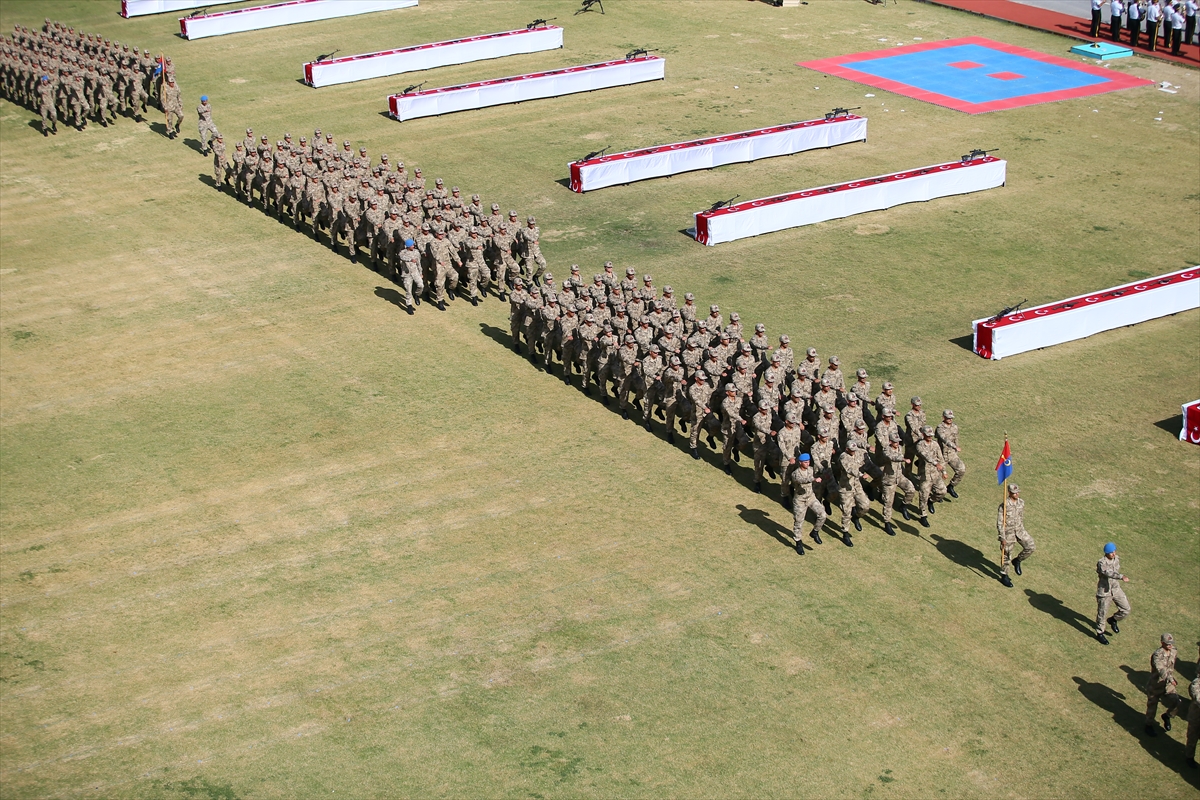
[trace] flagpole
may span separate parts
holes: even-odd
[[[1002,494],[1002,526],[1000,546],[1001,552],[1001,567],[1002,575],[1006,565],[1006,560],[1004,542],[1004,537],[1007,532],[1007,488],[1005,484],[1007,483],[1007,475],[1005,480],[1001,482]],[[1005,452],[1009,451],[1007,433],[1005,433]]]

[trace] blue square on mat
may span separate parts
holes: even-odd
[[[974,44],[945,47],[858,61],[846,65],[857,71],[970,103],[981,104],[1029,95],[1077,89],[1106,82],[1104,77]]]

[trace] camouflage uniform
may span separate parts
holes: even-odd
[[[920,461],[920,470],[918,474],[920,479],[920,513],[922,520],[926,520],[927,513],[931,512],[933,504],[942,500],[945,494],[945,475],[940,448],[933,438],[933,429],[926,426],[921,429],[921,437],[913,449],[915,459]]]
[[[952,410],[946,410],[943,415],[943,422],[938,425],[935,431],[936,438],[942,448],[944,461],[955,473],[948,485],[947,489],[952,496],[956,496],[954,489],[962,480],[966,472],[966,468],[959,455],[960,449],[958,442],[958,426],[953,422],[954,416]]]
[[[1010,563],[1016,564],[1029,558],[1035,550],[1035,543],[1023,526],[1023,515],[1024,501],[1018,497],[1008,496],[998,508],[997,517],[997,529],[1002,551],[1001,575],[1007,575]],[[1011,555],[1017,541],[1021,544],[1022,549],[1015,559]],[[923,484],[922,497],[924,502],[925,493]]]
[[[175,138],[181,128],[183,117],[182,97],[179,87],[174,81],[170,80],[162,86],[161,101],[165,115],[169,138]]]
[[[897,489],[903,492],[904,516],[908,518],[907,507],[916,497],[916,489],[911,481],[904,474],[904,465],[905,457],[901,439],[897,430],[889,434],[888,444],[881,452],[883,507],[883,520],[885,524],[885,531],[894,536],[891,523],[894,501]]]
[[[215,139],[219,132],[213,121],[212,113],[212,109],[207,100],[203,100],[197,107],[198,123],[198,131],[202,154],[206,153],[211,141]]]
[[[399,255],[400,279],[405,292],[407,306],[411,311],[415,297],[419,303],[419,296],[424,292],[425,288],[422,278],[421,258],[415,247],[415,243],[411,246],[406,245]],[[416,288],[416,295],[414,296],[413,288]]]
[[[798,552],[803,552],[801,543],[802,529],[806,514],[810,510],[814,513],[815,519],[811,533],[819,543],[819,532],[827,518],[826,511],[816,495],[817,480],[824,480],[811,469],[811,461],[800,459],[792,470],[790,478],[791,482],[792,506],[794,516],[793,525],[793,538]]]
[[[1112,559],[1105,556],[1098,561],[1096,569],[1098,580],[1096,592],[1097,609],[1096,622],[1097,635],[1104,635],[1108,619],[1108,610],[1110,602],[1118,608],[1112,618],[1113,622],[1118,622],[1129,616],[1131,607],[1121,585],[1124,577],[1121,569],[1119,556],[1114,553]]]
[[[1147,699],[1147,707],[1144,721],[1148,732],[1152,731],[1152,727],[1160,701],[1168,709],[1162,716],[1164,726],[1168,726],[1170,718],[1177,715],[1180,701],[1177,691],[1177,683],[1174,672],[1177,655],[1173,642],[1173,637],[1169,634],[1163,634],[1161,646],[1153,653],[1150,662],[1150,675],[1146,689]]]

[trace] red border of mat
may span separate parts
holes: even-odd
[[[992,40],[981,37],[964,37],[934,42],[927,42],[798,63],[797,65],[873,87],[970,114],[982,113],[1093,95],[1138,86],[1153,85],[1153,81]],[[972,103],[936,93],[921,90],[911,85],[877,77],[844,65],[909,53],[948,48],[966,44],[973,44],[1074,70],[1106,79],[1104,83],[1064,90],[1026,95],[984,103]]]

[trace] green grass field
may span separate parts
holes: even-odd
[[[210,187],[211,161],[131,120],[43,139],[26,109],[0,102],[0,793],[7,797],[255,798],[260,797],[1195,797],[1200,777],[1183,765],[1183,723],[1151,740],[1140,735],[1148,660],[1164,630],[1180,641],[1180,690],[1192,679],[1200,624],[1200,448],[1177,441],[1179,404],[1200,397],[1200,312],[1195,311],[992,363],[963,347],[972,320],[1023,298],[1037,304],[1200,262],[1200,73],[1136,56],[1110,68],[1181,86],[1176,95],[1145,88],[973,117],[808,71],[794,62],[910,42],[975,34],[1063,56],[1071,41],[912,1],[883,7],[847,0],[783,9],[732,0],[608,0],[605,14],[572,15],[573,1],[426,0],[416,9],[190,42],[179,39],[174,15],[121,20],[115,2],[3,2],[0,30],[52,18],[174,56],[188,112],[206,92],[225,133],[328,130],[539,219],[553,272],[579,262],[588,277],[608,258],[792,338],[925,399],[930,414],[955,409],[970,472],[958,501],[940,506],[929,530],[904,522],[896,539],[881,534],[876,511],[852,550],[830,539],[801,561],[786,543],[792,520],[769,493],[755,496],[746,459],[729,479],[712,453],[701,463],[539,370],[507,348],[507,303],[402,313],[381,277]],[[683,235],[694,211],[738,193],[747,198],[950,160],[973,147],[997,148],[1010,163],[1007,187],[706,248]],[[607,144],[618,150],[814,117],[835,106],[866,106],[869,142],[577,195],[563,187],[567,162]],[[667,57],[666,81],[400,124],[383,117],[386,93],[426,79],[435,86],[616,57],[639,45]],[[335,48],[352,53],[518,27],[536,17],[559,17],[566,49],[316,90],[298,84],[301,62]],[[1012,590],[996,581],[994,462],[1007,431],[1038,551]],[[1106,540],[1119,543],[1134,613],[1107,649],[1091,637],[1095,563]]]

